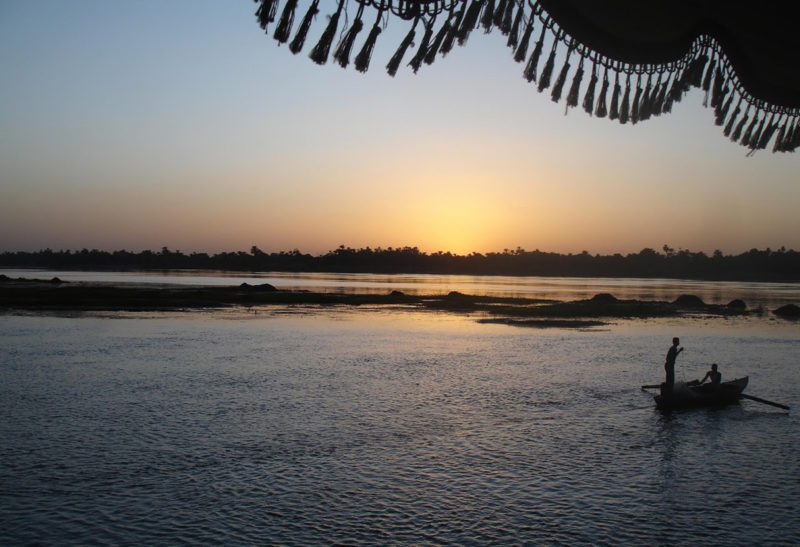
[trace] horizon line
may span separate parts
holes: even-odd
[[[190,256],[194,254],[211,256],[243,253],[253,256],[260,254],[268,255],[293,254],[315,257],[323,257],[340,251],[357,252],[415,252],[421,255],[433,256],[442,255],[456,257],[466,257],[500,255],[517,255],[529,253],[535,253],[568,256],[577,256],[586,255],[594,257],[607,257],[636,255],[650,251],[665,257],[683,254],[715,256],[719,253],[723,256],[737,256],[751,252],[788,253],[799,252],[785,246],[774,249],[768,246],[762,249],[754,247],[738,253],[729,253],[716,249],[710,253],[704,250],[696,251],[680,248],[675,249],[666,244],[659,249],[652,247],[644,247],[638,251],[601,253],[592,253],[587,250],[572,252],[546,251],[538,248],[531,250],[518,246],[514,248],[505,248],[501,251],[474,251],[463,253],[442,250],[432,251],[425,251],[416,246],[386,247],[377,246],[351,247],[343,245],[316,254],[302,251],[298,248],[264,251],[256,245],[251,245],[249,251],[242,250],[216,251],[203,251],[199,250],[183,251],[179,249],[172,250],[167,246],[163,246],[157,251],[151,249],[131,250],[123,248],[111,250],[84,247],[79,249],[54,249],[47,247],[33,251],[27,250],[0,251],[0,255],[21,254],[42,254],[50,252],[56,254],[107,253],[107,254],[122,253],[138,254],[149,253],[158,255],[171,254]]]

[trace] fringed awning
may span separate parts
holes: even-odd
[[[724,135],[753,151],[769,148],[774,152],[793,152],[800,144],[800,77],[797,60],[800,33],[796,29],[800,13],[799,3],[664,0],[539,0],[328,0],[322,4],[331,11],[308,55],[315,63],[324,64],[331,58],[344,69],[352,63],[360,73],[368,70],[376,40],[392,19],[409,29],[385,68],[393,77],[404,61],[416,73],[423,63],[430,65],[438,55],[445,56],[455,44],[464,45],[474,29],[497,30],[505,35],[514,60],[524,65],[523,76],[541,92],[547,91],[554,102],[564,101],[567,109],[580,106],[588,115],[634,124],[670,111],[690,88],[701,88],[705,92],[704,105],[713,109],[716,124],[721,127]],[[320,0],[307,0],[301,7],[296,0],[254,0],[260,4],[256,12],[260,27],[295,54],[303,50],[315,19],[322,9]],[[365,24],[369,26],[364,39],[356,46]],[[296,26],[294,16],[303,14]]]

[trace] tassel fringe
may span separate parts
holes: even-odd
[[[278,0],[262,0],[255,14],[258,20],[261,29],[267,32],[267,27],[269,23],[274,22],[277,11],[278,4]]]
[[[286,43],[289,38],[294,20],[295,12],[297,5],[297,0],[288,0],[282,12],[282,14],[274,34],[274,38],[279,44]]]
[[[494,23],[494,0],[488,0],[487,4],[483,12],[483,16],[481,20],[481,26],[483,27],[486,34],[490,33]]]
[[[514,59],[516,62],[520,62],[524,61],[527,54],[530,39],[533,29],[533,18],[531,18],[529,22],[523,35],[522,39],[519,44],[515,51]]]
[[[644,121],[650,118],[650,114],[652,105],[652,97],[651,93],[652,89],[651,84],[651,77],[648,75],[647,83],[640,100],[637,101],[638,107],[638,121]]]
[[[733,113],[725,127],[723,133],[726,137],[730,137],[735,123],[738,116],[741,111],[741,98],[737,105]]]
[[[727,87],[725,87],[715,110],[715,125],[719,126],[723,125],[725,119],[732,103],[734,97],[732,95],[723,103],[724,95],[727,94]]]
[[[303,48],[307,34],[309,30],[313,19],[319,11],[318,6],[319,0],[314,0],[307,11],[295,37],[292,41],[289,47],[290,51],[294,54],[298,54]]]
[[[429,65],[431,65],[435,59],[436,54],[440,51],[445,38],[450,32],[452,27],[448,18],[437,33],[435,38],[425,54],[424,62]]]
[[[581,82],[583,77],[584,71],[582,64],[580,64],[574,75],[567,97],[565,112],[566,113],[570,107],[574,107],[577,106]]]
[[[391,77],[395,76],[403,57],[408,49],[412,44],[415,36],[415,31],[416,25],[410,30],[397,50],[386,66],[387,72]]]
[[[741,139],[740,144],[744,146],[749,146],[751,141],[751,136],[752,138],[754,128],[758,122],[758,115],[755,115],[747,128],[744,133]]]
[[[609,115],[609,119],[614,120],[620,118],[619,109],[619,97],[621,90],[618,79],[616,77],[612,97]]]
[[[543,49],[543,41],[546,27],[543,27],[540,37],[536,44],[527,64],[524,74],[528,82],[536,81],[537,77],[538,63],[540,57]]]
[[[770,119],[766,126],[762,131],[758,141],[757,149],[762,150],[766,148],[777,128],[777,124],[775,121],[775,114],[773,113],[770,117]]]
[[[458,43],[462,46],[466,43],[470,34],[477,26],[479,19],[483,1],[481,0],[473,0],[472,3],[467,10],[461,23],[461,26],[458,33]]]
[[[524,12],[524,10],[519,8],[516,19],[514,16],[514,8],[515,4],[514,0],[508,0],[500,25],[501,32],[505,35],[508,35],[510,40],[510,34],[513,29],[513,22],[516,20],[521,22],[521,16]],[[517,26],[518,31],[519,26]]]
[[[775,152],[783,151],[783,143],[784,137],[786,130],[786,123],[782,126],[781,126],[775,139],[774,144],[772,151]]]
[[[608,114],[608,109],[606,103],[606,99],[609,87],[608,68],[605,69],[604,75],[603,82],[595,113],[598,118],[605,118]]]
[[[351,27],[343,37],[339,43],[334,54],[334,58],[342,68],[346,68],[349,64],[351,51],[356,37],[363,28],[363,23],[359,14]]]
[[[450,52],[459,33],[460,26],[465,15],[466,9],[466,4],[462,4],[462,7],[454,18],[449,30],[445,35],[444,39],[440,48],[441,55],[445,56]]]
[[[316,45],[312,50],[309,56],[316,64],[323,65],[327,62],[329,53],[338,25],[339,18],[344,4],[344,0],[340,0],[339,5],[336,12],[330,16],[328,25]]]
[[[715,73],[714,82],[711,95],[711,101],[710,106],[716,109],[720,105],[722,98],[727,91],[724,87],[724,77],[721,68],[717,67]]]
[[[669,88],[669,81],[662,83],[659,89],[658,94],[651,108],[651,115],[658,116],[663,112],[664,103],[666,99],[667,92]],[[659,81],[661,77],[660,75]]]
[[[376,20],[371,29],[367,39],[354,60],[354,64],[357,71],[364,73],[368,70],[373,50],[378,36],[381,32],[380,20],[383,13],[379,11]]]
[[[507,46],[515,50],[518,44],[519,32],[524,13],[524,8],[519,8],[509,32]],[[513,6],[513,2],[509,2],[509,6]],[[532,25],[528,26],[532,29]],[[527,49],[527,43],[526,45],[526,51]],[[524,54],[522,58],[524,59]],[[516,54],[515,59],[516,61]]]
[[[509,11],[509,6],[513,7],[513,0],[500,0],[494,12],[493,23],[495,27],[499,28],[505,36],[509,32],[511,15],[508,15],[508,22],[506,23],[507,16],[505,12]]]
[[[327,18],[324,30],[308,56],[319,65],[327,63],[334,39],[339,38],[332,57],[341,67],[348,67],[355,43],[364,27],[362,12],[372,9],[377,14],[369,33],[353,62],[355,69],[362,73],[368,70],[378,37],[391,19],[401,21],[414,20],[413,25],[386,66],[387,72],[394,77],[415,38],[417,22],[422,21],[425,29],[421,42],[408,64],[415,73],[425,64],[431,65],[438,55],[445,57],[457,43],[464,46],[473,30],[481,26],[486,33],[497,27],[505,37],[515,62],[526,62],[522,77],[536,84],[539,93],[548,88],[553,102],[564,101],[566,110],[578,106],[584,75],[584,61],[593,62],[581,105],[587,114],[633,124],[670,112],[692,87],[704,91],[702,104],[713,109],[714,122],[730,140],[748,148],[750,154],[769,147],[773,152],[794,152],[800,145],[800,108],[769,104],[753,96],[744,88],[720,44],[707,34],[697,37],[682,57],[660,65],[635,65],[608,58],[577,42],[558,25],[538,2],[519,0],[456,0],[437,2],[369,0],[338,0],[336,11]],[[270,25],[278,20],[272,36],[280,44],[289,43],[289,49],[294,55],[303,50],[308,35],[319,11],[319,0],[311,0],[298,27],[294,26],[299,0],[254,0],[258,5],[255,16],[260,28],[267,32]],[[339,28],[342,15],[351,6],[358,6],[358,13],[349,28]],[[567,53],[554,83],[552,78],[559,46]],[[579,57],[565,98],[564,93],[571,66],[571,55],[576,52]],[[553,45],[543,67],[539,65],[546,40]],[[534,30],[542,27],[532,52],[528,53]],[[602,87],[596,88],[602,74]],[[613,90],[608,89],[613,75]],[[637,78],[633,90],[631,78]],[[619,83],[625,77],[624,89]]]
[[[716,61],[712,59],[707,68],[703,81],[702,88],[705,93],[703,104],[704,108],[709,106],[709,98],[710,90],[711,86],[712,74],[715,70],[715,65]]]
[[[554,43],[549,56],[542,73],[542,76],[538,83],[538,91],[541,92],[550,86],[552,73],[554,66],[555,57],[556,49],[556,43]]]
[[[622,105],[619,112],[619,120],[621,124],[626,124],[629,119],[630,97],[630,74],[626,81],[626,85]]]
[[[744,126],[749,118],[749,106],[743,118],[739,121],[730,137],[731,141],[736,142],[740,139]]]
[[[563,88],[566,81],[566,77],[570,67],[569,59],[571,55],[571,49],[568,53],[555,84],[553,87],[551,94],[551,97],[554,102],[558,103],[561,97]]]
[[[409,63],[416,75],[422,63],[426,56],[433,33],[433,25],[429,23],[426,27],[423,39],[415,55]]]
[[[640,103],[642,99],[642,93],[643,91],[639,81],[637,84],[636,90],[631,109],[631,114],[630,118],[633,125],[639,122],[640,116]]]
[[[590,116],[591,116],[594,110],[594,106],[596,86],[598,80],[596,62],[592,68],[592,72],[583,102],[584,111]]]

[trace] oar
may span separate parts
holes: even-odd
[[[653,385],[642,385],[641,388],[642,390],[649,389],[654,389],[659,388],[662,386],[659,384],[655,384]]]
[[[740,397],[776,407],[787,410],[790,410],[790,407],[785,405],[770,401],[757,397],[751,395],[743,394],[739,394]]]

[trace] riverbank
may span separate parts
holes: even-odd
[[[161,271],[166,270],[208,270],[234,272],[355,273],[389,275],[437,275],[651,278],[692,279],[756,282],[797,282],[800,278],[800,252],[783,248],[774,251],[753,249],[739,255],[725,255],[719,250],[709,256],[702,252],[676,251],[665,245],[663,254],[649,248],[630,254],[592,255],[585,251],[579,254],[564,254],[520,249],[483,253],[475,252],[463,255],[439,252],[430,254],[411,247],[381,249],[341,247],[316,256],[298,250],[266,253],[254,246],[248,251],[185,254],[165,247],[158,251],[146,250],[141,252],[88,250],[75,251],[46,249],[36,252],[0,252],[0,268],[35,268],[96,271],[105,270]]]
[[[472,295],[454,291],[443,294],[409,294],[396,290],[383,293],[344,293],[301,290],[281,290],[268,283],[256,284],[243,283],[229,286],[195,286],[160,284],[131,284],[83,282],[65,282],[56,277],[49,280],[16,278],[0,275],[0,309],[13,314],[14,310],[48,312],[79,311],[166,311],[239,307],[284,306],[399,306],[411,309],[428,310],[479,316],[482,322],[499,322],[518,326],[582,328],[601,325],[608,319],[672,317],[700,314],[713,317],[724,317],[772,313],[777,310],[749,309],[746,303],[737,299],[725,305],[706,304],[697,296],[683,295],[672,301],[621,299],[607,293],[598,294],[588,299],[565,301],[550,299]]]

